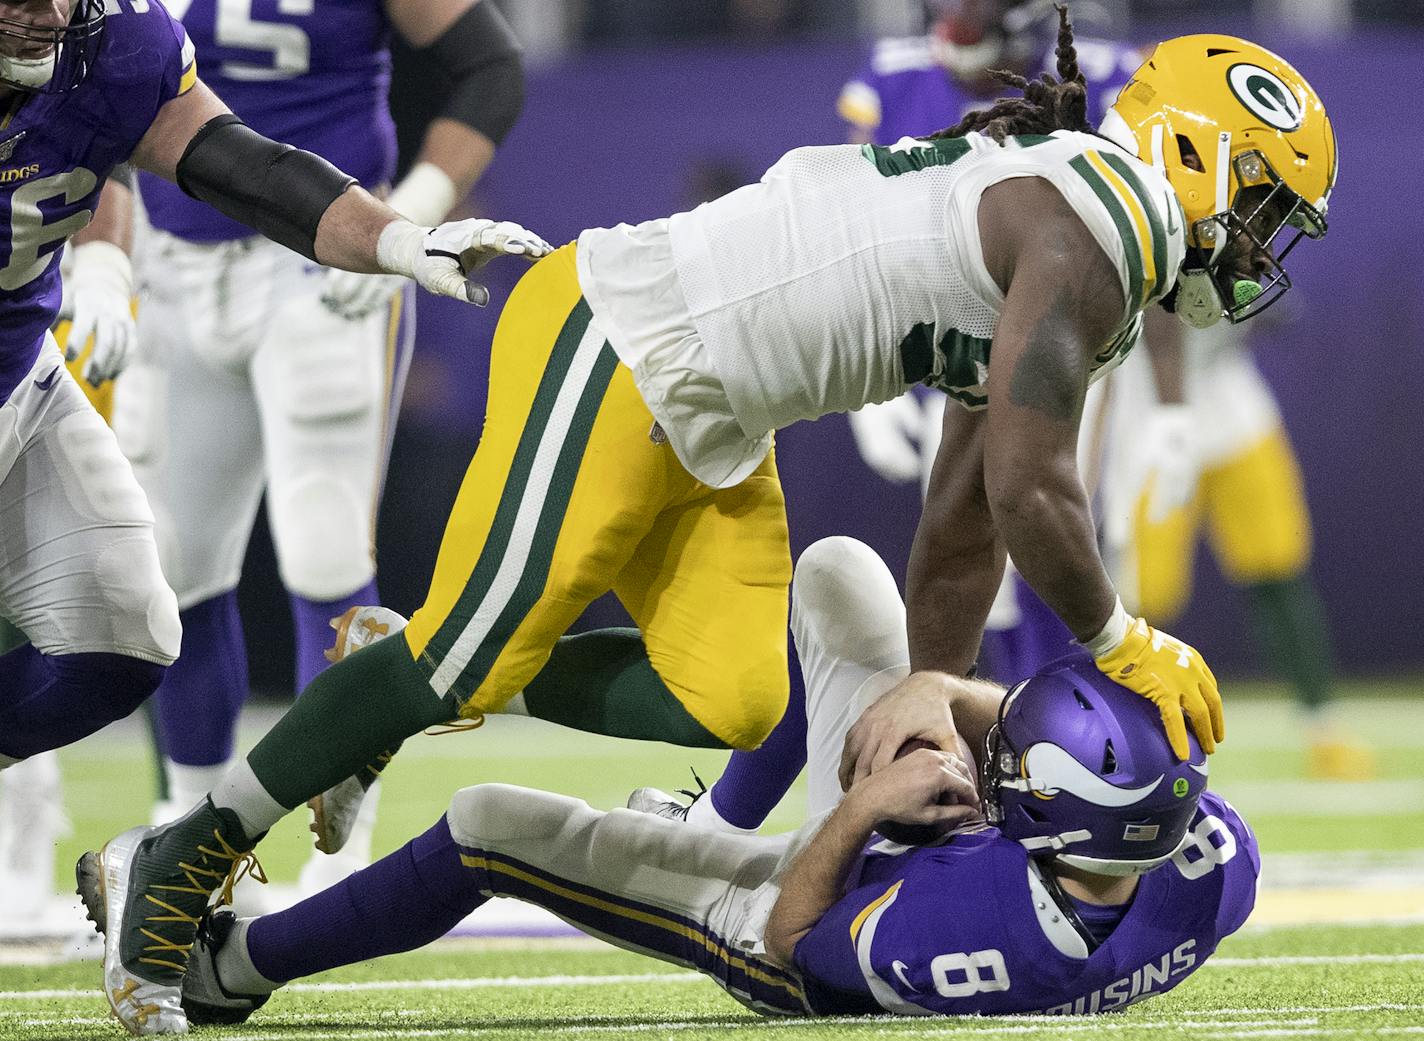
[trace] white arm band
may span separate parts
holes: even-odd
[[[426,160],[415,164],[406,175],[392,190],[385,203],[415,224],[430,227],[442,223],[458,201],[456,185],[440,167]]]
[[[1083,646],[1097,659],[1117,649],[1124,640],[1133,622],[1133,618],[1127,613],[1119,595],[1116,599],[1112,613],[1103,628],[1093,637],[1083,642]]]

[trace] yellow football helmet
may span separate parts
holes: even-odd
[[[1339,165],[1335,134],[1318,95],[1294,68],[1269,50],[1233,36],[1206,34],[1175,38],[1158,45],[1121,91],[1103,124],[1103,134],[1118,140],[1130,136],[1139,157],[1163,170],[1186,214],[1188,253],[1179,280],[1175,310],[1188,324],[1203,327],[1225,317],[1236,323],[1265,309],[1291,286],[1280,262],[1303,235],[1318,239],[1326,233],[1326,210]],[[1244,235],[1233,250],[1266,257],[1264,278],[1244,278],[1239,268],[1224,270],[1226,246]],[[1283,248],[1272,251],[1269,246],[1287,224],[1297,232]]]

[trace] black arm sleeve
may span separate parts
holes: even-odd
[[[132,191],[135,189],[135,176],[132,166],[128,163],[119,163],[112,168],[108,175],[107,180],[114,182]]]
[[[210,205],[222,213],[309,258],[316,261],[314,240],[320,219],[330,204],[356,181],[315,154],[267,139],[246,126],[237,116],[229,113],[209,119],[196,133],[177,164],[177,183],[185,193]]]
[[[451,85],[448,98],[440,114],[471,127],[498,145],[513,126],[522,110],[524,98],[524,73],[521,48],[506,20],[490,0],[479,0],[425,50],[440,68]]]

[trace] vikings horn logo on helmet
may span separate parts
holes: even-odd
[[[1094,805],[1117,808],[1133,805],[1152,793],[1162,783],[1163,775],[1142,786],[1129,788],[1114,785],[1081,763],[1062,747],[1049,742],[1038,742],[1026,751],[1024,763],[1029,779],[1042,785],[1042,794],[1049,798],[1062,790]]]

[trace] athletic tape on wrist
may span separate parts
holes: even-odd
[[[73,269],[70,276],[75,283],[82,283],[90,280],[100,282],[126,299],[133,295],[133,275],[130,257],[122,248],[113,243],[103,240],[94,240],[73,247]]]
[[[386,272],[413,278],[415,261],[424,255],[424,239],[427,233],[426,229],[403,219],[392,221],[383,228],[377,240],[376,258],[378,266]]]
[[[1112,613],[1104,626],[1098,633],[1083,644],[1095,659],[1099,659],[1117,649],[1123,642],[1134,620],[1126,611],[1119,595],[1116,599]]]
[[[438,166],[426,160],[416,164],[392,191],[385,201],[395,211],[416,225],[432,226],[441,223],[458,201],[454,181]]]

